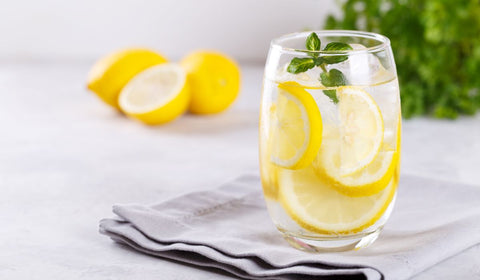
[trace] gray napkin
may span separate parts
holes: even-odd
[[[480,187],[439,181],[413,176],[402,176],[400,183],[396,206],[392,216],[377,241],[369,247],[358,251],[316,254],[299,251],[289,246],[274,227],[268,215],[261,192],[260,179],[254,175],[245,175],[214,190],[190,193],[152,206],[132,205],[115,205],[112,210],[119,217],[114,219],[103,219],[100,223],[100,232],[110,237],[115,241],[129,246],[144,253],[200,266],[217,268],[246,279],[407,279],[453,255],[480,243]]]

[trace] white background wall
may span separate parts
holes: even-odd
[[[0,4],[0,60],[43,60],[88,59],[95,58],[112,50],[128,46],[148,46],[156,49],[175,61],[189,51],[199,48],[211,48],[223,51],[241,61],[248,62],[264,62],[270,39],[282,34],[301,30],[305,28],[321,28],[327,14],[338,9],[333,0],[168,0],[86,0],[80,1],[58,0],[2,0]]]

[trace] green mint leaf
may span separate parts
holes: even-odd
[[[340,52],[344,51],[353,50],[353,49],[349,44],[338,42],[332,42],[328,44],[327,44],[323,50],[323,51]],[[333,56],[324,56],[323,59],[325,63],[329,64],[333,64],[338,63],[344,61],[348,59],[348,55],[337,55]]]
[[[330,71],[326,72],[322,72],[320,75],[320,80],[323,85],[327,87],[334,87],[346,85],[346,79],[342,72],[336,69],[331,69]],[[336,90],[331,89],[333,90],[323,90],[324,94],[328,96],[335,104],[338,103],[338,99],[336,95]]]
[[[320,75],[320,80],[323,85],[327,87],[333,87],[346,85],[346,79],[342,72],[336,69],[332,69],[328,72],[322,72]]]
[[[340,42],[330,42],[325,46],[324,51],[344,51],[353,50],[353,48],[348,44]]]
[[[300,58],[294,57],[291,61],[288,67],[287,66],[287,70],[289,73],[296,74],[304,72],[314,67],[315,66],[315,62],[313,58]]]
[[[324,94],[330,98],[334,103],[335,104],[339,103],[338,102],[338,99],[336,94],[336,90],[323,90]]]
[[[324,64],[323,58],[321,57],[316,57],[314,60],[315,66],[320,66],[323,62]]]
[[[319,38],[315,32],[313,32],[307,37],[306,42],[306,49],[312,51],[318,51],[320,50],[321,42]]]

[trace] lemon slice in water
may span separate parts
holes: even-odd
[[[290,169],[299,169],[308,166],[316,156],[321,144],[322,138],[322,120],[320,112],[314,99],[301,85],[295,82],[286,82],[280,84],[276,109],[276,113],[272,120],[272,132],[273,138],[271,159],[276,165]]]
[[[328,182],[331,186],[344,193],[351,196],[365,196],[375,194],[387,187],[393,175],[398,164],[399,158],[397,150],[383,142],[384,129],[382,117],[379,108],[367,92],[362,89],[353,87],[340,87],[338,91],[339,101],[339,108],[341,123],[338,127],[330,126],[324,127],[323,142],[318,155],[312,164],[319,177]]]
[[[299,170],[288,170],[284,169],[279,175],[280,199],[286,211],[294,221],[307,230],[318,233],[329,234],[339,234],[356,233],[372,225],[381,217],[388,207],[394,196],[398,180],[397,176],[393,176],[383,191],[369,196],[355,197],[344,194],[331,187],[327,182],[319,179],[312,167]]]
[[[372,162],[378,154],[383,143],[384,127],[383,119],[379,108],[373,98],[364,90],[358,87],[346,86],[337,88],[337,95],[339,100],[338,107],[341,122],[340,127],[340,159],[341,163],[339,175],[344,176],[352,174],[364,168]]]

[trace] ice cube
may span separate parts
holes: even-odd
[[[349,56],[348,59],[340,63],[329,65],[328,69],[333,68],[340,70],[345,76],[349,84],[354,85],[370,85],[387,81],[392,79],[393,77],[392,73],[386,70],[376,55],[366,52],[358,52]],[[360,44],[350,44],[354,50],[359,50],[366,49],[366,47]]]
[[[339,118],[338,107],[321,89],[306,89],[314,98],[318,108],[320,110],[323,122],[323,125],[337,126],[340,122]]]

